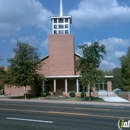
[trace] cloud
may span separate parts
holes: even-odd
[[[122,51],[116,51],[115,54],[115,56],[119,57],[118,58],[124,55],[126,55],[126,52]]]
[[[32,45],[36,45],[38,43],[37,39],[33,36],[31,37],[27,36],[25,37],[21,37],[17,39],[11,39],[11,43],[16,44],[18,40],[19,41],[28,43]]]
[[[44,29],[45,31],[49,31],[48,30],[47,26],[49,22],[49,16],[53,14],[50,11],[43,7],[41,3],[37,0],[10,0],[8,1],[4,0],[0,0],[0,34],[1,36],[6,35],[12,34],[18,32],[23,27],[35,25],[36,27],[40,27]]]
[[[41,46],[46,48],[47,50],[48,48],[48,39],[46,39],[46,40],[42,42]]]
[[[130,22],[130,7],[126,5],[120,5],[117,0],[82,0],[79,4],[77,9],[69,11],[69,15],[72,15],[74,23],[73,21],[73,24],[76,26],[82,26],[91,27],[95,25],[111,25],[120,23],[125,22]]]
[[[105,70],[109,70],[114,68],[116,67],[120,67],[120,63],[119,58],[120,57],[123,55],[125,55],[128,47],[129,47],[130,39],[126,39],[116,38],[112,37],[114,38],[110,38],[99,40],[99,43],[105,45],[106,52],[107,52],[105,56],[104,54],[104,60],[102,60],[101,65],[101,69]],[[81,54],[82,54],[82,50],[77,48],[76,53]]]
[[[104,44],[106,48],[107,54],[105,58],[108,60],[115,61],[115,59],[116,59],[125,54],[125,50],[126,52],[129,45],[130,39],[124,39],[118,38],[112,37],[114,38],[109,38],[101,40],[99,40],[100,45],[101,44]]]
[[[106,70],[110,70],[114,68],[119,67],[117,64],[109,62],[110,61],[102,60],[101,64],[100,68],[101,66],[101,69]]]

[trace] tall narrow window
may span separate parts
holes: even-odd
[[[64,34],[64,31],[63,30],[59,30],[59,34]]]
[[[66,17],[65,22],[66,23],[68,23],[68,19]]]
[[[54,34],[57,34],[57,30],[54,30]]]
[[[67,30],[65,30],[65,34],[68,34],[70,32]]]
[[[59,29],[63,29],[63,25],[59,25]]]
[[[57,19],[54,19],[54,23],[57,23]]]
[[[63,23],[63,18],[60,18],[59,21],[59,23]]]
[[[68,24],[67,25],[66,23],[65,28],[68,28]]]
[[[54,25],[54,29],[57,29],[57,25]]]

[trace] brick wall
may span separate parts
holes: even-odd
[[[50,72],[49,75],[52,76],[59,76],[74,75],[75,73],[75,69],[74,52],[74,39],[72,34],[61,34],[57,35],[50,35],[49,38],[49,65],[50,63],[49,72]]]

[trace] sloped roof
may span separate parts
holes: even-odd
[[[47,55],[45,56],[40,60],[42,61],[49,57],[49,55]],[[81,57],[82,57],[80,54],[76,53],[75,54],[76,56]]]

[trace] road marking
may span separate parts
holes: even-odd
[[[88,116],[90,114],[80,113],[74,113],[62,112],[49,111],[48,113],[53,114],[60,114],[69,115],[73,115],[84,116]]]
[[[100,107],[105,108],[126,108],[123,106],[92,106],[95,107],[99,107],[102,108]]]
[[[101,117],[105,118],[103,117],[108,118],[115,118],[120,119],[121,118],[130,119],[130,117],[125,117],[113,116],[109,115],[111,116],[107,115],[94,115],[83,113],[74,113],[60,112],[50,111],[47,113],[54,114],[58,114],[69,115],[82,116],[88,116],[97,117]]]
[[[14,120],[25,121],[34,122],[47,123],[53,123],[53,121],[49,121],[39,120],[28,119],[18,118],[6,117],[7,120]]]
[[[27,110],[22,110],[14,109],[10,109],[0,108],[0,110],[4,110],[9,111],[7,110],[16,111],[30,112],[43,113],[48,114],[46,113],[55,114],[61,114],[68,115],[72,115],[77,116],[75,115],[80,116],[88,116],[97,117],[101,117],[105,118],[103,117],[108,118],[115,118],[120,119],[121,118],[130,119],[130,117],[125,117],[113,116],[109,115],[111,116],[107,115],[94,115],[83,113],[70,113],[64,112],[60,112],[56,111],[58,112],[54,111],[41,111]]]
[[[75,109],[88,110],[95,110],[98,111],[96,110],[101,111],[110,111],[110,109],[102,109],[90,108],[73,108]]]
[[[43,106],[31,105],[25,104],[27,105],[21,104],[1,104],[3,105],[7,105],[20,106],[29,106],[40,107],[44,107],[42,108],[47,107],[59,108],[63,108],[74,109],[82,109],[86,110],[84,109],[95,111],[95,110],[98,111],[114,111],[118,112],[116,111],[123,112],[121,111],[125,112],[129,112],[128,113],[130,112],[129,110],[123,110],[111,109],[107,109],[106,106],[101,106],[101,107],[106,109],[92,108],[80,108],[70,107],[56,106]],[[118,107],[116,108],[120,108],[120,106]],[[95,107],[97,106],[92,106]],[[121,107],[121,109],[122,108],[124,107]],[[98,105],[97,107],[99,107]]]

